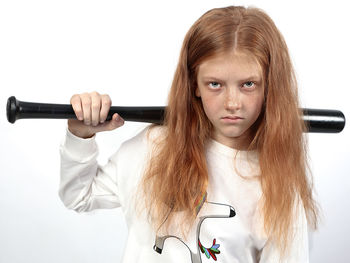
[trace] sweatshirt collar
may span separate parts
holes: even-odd
[[[209,139],[207,145],[207,149],[208,151],[213,153],[217,153],[230,157],[235,157],[237,153],[237,158],[241,157],[242,156],[250,155],[257,156],[257,151],[255,150],[249,150],[251,151],[243,150],[238,150],[225,145],[213,139]]]

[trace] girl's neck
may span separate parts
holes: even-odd
[[[211,136],[213,140],[219,143],[236,150],[243,151],[247,151],[251,141],[252,141],[252,137],[249,133],[248,130],[246,133],[239,137],[232,138],[232,140],[223,140],[219,137],[214,135],[214,134]]]

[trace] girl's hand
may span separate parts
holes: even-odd
[[[101,95],[97,92],[92,92],[90,93],[76,94],[72,96],[70,102],[76,115],[77,120],[73,119],[68,119],[68,128],[70,132],[79,137],[84,138],[89,138],[93,136],[98,132],[105,131],[110,131],[116,129],[124,124],[124,120],[116,113],[115,113],[110,121],[106,121],[109,110],[112,103],[110,97],[107,95]]]

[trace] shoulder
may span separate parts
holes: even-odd
[[[130,164],[130,161],[143,160],[148,157],[161,141],[165,134],[165,127],[160,125],[156,126],[151,125],[144,128],[133,137],[129,139],[122,143],[120,147],[115,156],[125,161],[126,158]]]
[[[122,143],[121,148],[121,150],[132,149],[140,149],[140,147],[149,147],[160,142],[164,137],[166,130],[167,129],[163,126],[158,125],[156,126],[151,125],[146,127],[133,137],[126,141]]]
[[[164,129],[165,128],[158,126],[153,127],[152,125],[143,129],[133,137],[123,143],[115,154],[113,155],[111,160],[114,164],[116,171],[116,180],[120,191],[121,201],[124,207],[128,207],[127,203],[131,200],[131,196],[138,191],[138,186],[143,175],[148,166],[150,159],[151,159],[153,150],[157,144],[158,138],[162,137]]]

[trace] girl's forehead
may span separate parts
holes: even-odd
[[[246,52],[232,51],[228,52],[223,52],[210,57],[202,62],[199,66],[199,75],[214,73],[219,73],[217,74],[223,73],[226,71],[234,72],[237,74],[252,74],[261,77],[262,73],[261,67],[257,59],[253,55]]]

